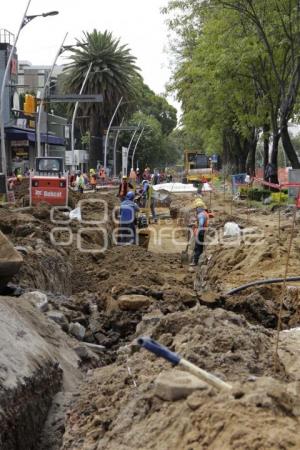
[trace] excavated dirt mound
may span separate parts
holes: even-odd
[[[113,210],[119,202],[114,193],[106,192],[102,193],[90,193],[83,196],[77,193],[70,193],[71,200],[77,207],[79,202],[83,222],[79,224],[77,220],[68,221],[67,212],[52,209],[49,205],[42,203],[36,207],[16,209],[0,208],[0,228],[20,250],[24,257],[24,263],[19,274],[13,281],[25,288],[35,288],[46,291],[70,295],[74,290],[71,280],[77,280],[77,273],[82,273],[90,261],[97,261],[101,256],[99,249],[106,245],[111,246],[110,237],[113,227]],[[80,252],[77,268],[77,257]],[[96,256],[91,259],[91,254]]]
[[[137,353],[120,352],[118,359],[112,366],[95,370],[81,390],[79,400],[75,402],[69,414],[63,446],[63,450],[87,449],[91,450],[190,449],[269,449],[296,448],[300,443],[298,412],[298,401],[289,390],[283,370],[281,381],[272,377],[273,334],[262,327],[249,325],[238,315],[218,309],[212,311],[203,306],[191,311],[171,314],[151,324],[147,317],[140,325],[140,333],[147,332],[162,343],[175,350],[199,366],[234,384],[233,394],[219,393],[210,388],[194,392],[185,399],[172,402],[162,400],[155,395],[153,381],[162,370],[170,368],[168,364],[143,350]]]

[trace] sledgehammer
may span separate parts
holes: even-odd
[[[141,337],[137,339],[137,343],[142,347],[153,353],[157,356],[165,359],[175,366],[180,366],[200,379],[210,385],[220,390],[231,390],[232,386],[219,378],[209,373],[186,360],[176,353],[171,351],[166,347],[157,342],[149,337]]]

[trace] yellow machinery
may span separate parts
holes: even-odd
[[[189,183],[196,184],[207,181],[211,181],[213,173],[209,157],[200,151],[194,150],[190,150],[186,149],[184,152],[184,177],[183,182]]]

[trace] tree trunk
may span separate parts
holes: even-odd
[[[293,169],[299,169],[300,165],[297,154],[290,139],[287,123],[281,129],[281,134],[282,144],[284,148],[285,153],[287,156],[291,164]]]
[[[270,137],[269,133],[270,129],[270,126],[268,125],[264,125],[263,128],[263,132],[264,136],[263,141],[264,152],[263,167],[264,180],[266,181],[266,169],[267,165],[269,162],[269,151]]]
[[[237,164],[237,169],[239,173],[243,173],[246,172],[246,162],[248,153],[247,142],[246,140],[241,141],[241,136],[236,133],[234,133],[234,143],[235,141],[234,150],[235,156]]]
[[[247,155],[246,170],[249,175],[254,176],[255,176],[256,156],[256,151],[258,138],[257,133],[255,128],[253,128],[250,138],[247,141]]]
[[[229,158],[230,150],[226,131],[223,131],[223,150],[222,165],[226,166],[229,162]]]
[[[272,164],[275,171],[274,175],[271,176],[270,179],[271,182],[277,184],[279,183],[278,178],[278,146],[280,138],[279,132],[275,134],[273,134],[272,151],[271,156],[271,164]]]

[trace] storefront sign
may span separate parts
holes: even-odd
[[[28,147],[29,145],[29,141],[27,140],[12,140],[11,143],[11,147]]]

